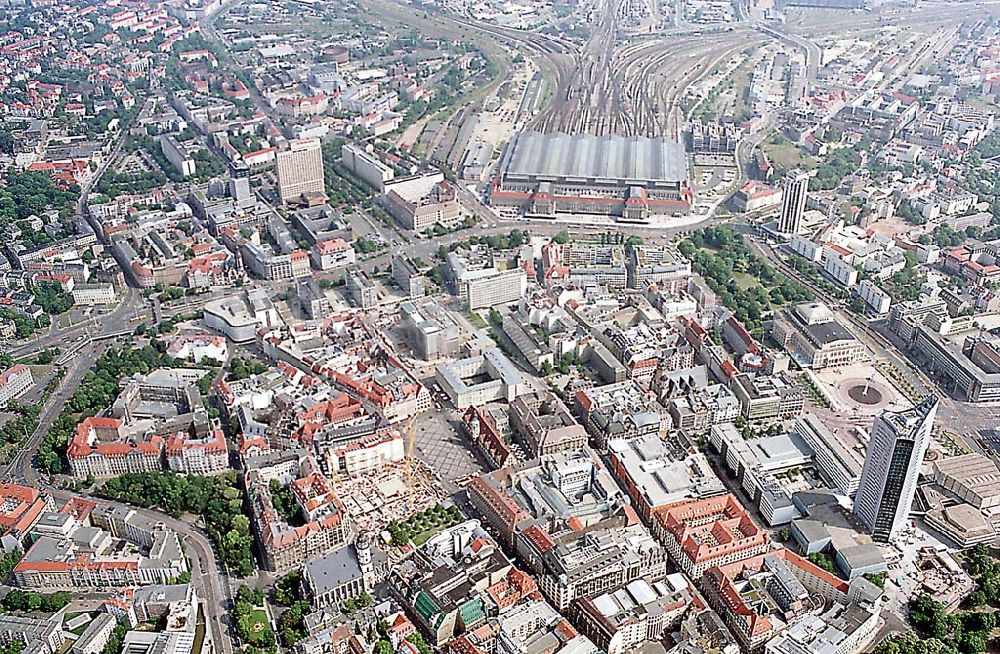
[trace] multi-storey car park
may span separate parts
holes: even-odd
[[[683,149],[678,143],[666,138],[576,135],[524,132],[515,136],[507,146],[491,189],[490,200],[493,205],[513,207],[532,216],[552,217],[560,213],[590,214],[613,217],[618,222],[647,223],[654,216],[675,216],[688,212],[693,196],[688,180],[687,165]]]

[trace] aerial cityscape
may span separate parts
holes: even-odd
[[[1000,654],[1000,0],[0,0],[0,654]]]

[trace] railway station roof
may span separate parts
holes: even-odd
[[[579,180],[600,179],[641,186],[651,182],[679,182],[687,179],[687,167],[683,146],[667,138],[625,137],[614,135],[596,136],[581,134],[522,132],[513,141],[505,172],[509,176]]]

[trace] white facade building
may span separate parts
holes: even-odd
[[[938,402],[937,396],[930,395],[915,407],[903,412],[883,411],[874,421],[865,462],[854,506],[854,513],[876,542],[889,542],[907,522],[923,460],[929,444]]]

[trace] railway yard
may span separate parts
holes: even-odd
[[[734,54],[777,42],[801,53],[804,58],[808,83],[816,83],[821,52],[817,41],[833,38],[849,28],[852,35],[875,33],[887,29],[917,28],[922,32],[957,25],[968,16],[956,5],[929,5],[920,11],[889,19],[877,13],[805,12],[796,22],[783,27],[752,21],[739,21],[718,25],[687,23],[679,9],[663,30],[637,33],[633,28],[637,16],[659,17],[658,24],[664,25],[662,9],[655,3],[638,3],[633,0],[596,0],[586,15],[591,19],[587,39],[572,39],[535,31],[515,29],[458,18],[448,18],[466,27],[490,35],[526,56],[537,59],[542,69],[542,82],[527,90],[548,96],[549,102],[524,124],[536,131],[654,137],[665,136],[680,141],[685,127],[687,92]],[[896,67],[900,74],[932,54],[927,43]],[[987,2],[981,6],[984,13],[997,13],[1000,7]],[[527,108],[538,108],[541,102],[524,102]]]

